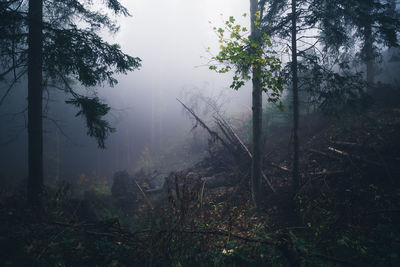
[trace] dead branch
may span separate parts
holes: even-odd
[[[381,164],[374,161],[368,160],[356,155],[350,154],[348,152],[342,151],[332,147],[328,147],[329,150],[336,153],[346,157],[350,159],[350,157],[357,159],[369,164],[381,167],[383,167],[385,166]]]
[[[246,152],[250,159],[253,159],[253,155],[244,143],[240,138],[235,132],[232,127],[218,112],[217,110],[216,112],[221,120],[226,126],[230,131],[235,138],[239,143],[244,151]],[[264,173],[265,172],[262,172],[263,178],[274,193],[276,192],[276,191],[271,182]]]
[[[186,106],[183,102],[178,99],[176,100],[191,114],[202,127],[208,131],[211,136],[219,140],[226,149],[227,147],[227,150],[232,152],[233,153],[231,148],[217,133],[209,128],[195,113],[192,109]]]
[[[217,121],[217,125],[222,129],[224,134],[227,138],[229,140],[233,137],[236,139],[242,148],[247,154],[250,158],[251,159],[253,158],[252,154],[249,149],[248,149],[244,143],[234,131],[233,129],[219,113],[218,111],[214,109],[220,118],[219,120],[215,120]],[[233,154],[235,154],[235,152],[218,134],[214,131],[213,131],[198,117],[192,109],[186,106],[183,102],[178,99],[176,100],[181,103],[181,104],[196,120],[202,127],[208,131],[211,136],[216,138],[217,139]],[[276,191],[271,182],[266,176],[263,172],[263,178],[274,193],[276,192]],[[227,131],[225,130],[229,129],[229,131],[232,136],[228,137],[229,135]],[[236,144],[232,141],[230,141],[232,144]]]
[[[234,140],[232,138],[228,133],[225,128],[223,123],[217,118],[214,117],[216,123],[226,138],[231,144],[235,144]]]
[[[230,131],[234,138],[238,141],[242,148],[248,155],[252,160],[252,154],[245,144],[244,143],[240,138],[235,132],[230,124],[216,111],[217,115],[221,118],[220,119],[226,126]]]
[[[329,150],[338,154],[345,156],[349,156],[349,155],[348,153],[337,149],[332,147],[328,147],[328,151]]]
[[[136,180],[137,179],[133,179],[133,180],[141,192],[145,200],[151,209],[152,210],[154,209],[150,201],[143,190],[139,184]]]
[[[290,172],[290,171],[287,167],[281,166],[272,162],[271,161],[270,165],[281,170],[286,172]]]
[[[361,147],[362,145],[357,143],[344,141],[331,141],[332,144],[345,146],[356,147]]]

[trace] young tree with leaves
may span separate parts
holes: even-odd
[[[255,0],[250,0],[250,14],[251,30],[249,35],[247,28],[235,23],[237,21],[231,16],[225,24],[225,28],[214,28],[217,32],[221,45],[219,54],[212,58],[216,63],[209,68],[223,74],[233,69],[235,72],[231,88],[237,90],[241,88],[247,80],[252,80],[252,120],[253,124],[252,133],[252,148],[253,154],[251,172],[252,196],[254,206],[259,207],[261,199],[261,183],[263,175],[262,170],[263,151],[262,136],[262,92],[268,93],[268,102],[278,103],[282,92],[282,81],[278,74],[281,66],[280,60],[274,56],[272,52],[268,48],[272,45],[268,35],[260,31],[260,17],[262,17],[262,10],[259,9],[259,1]]]
[[[28,182],[28,201],[37,206],[41,205],[43,185],[43,120],[44,116],[42,106],[44,86],[62,90],[71,97],[66,103],[75,105],[79,110],[77,116],[81,115],[85,117],[89,135],[96,138],[100,148],[104,148],[104,141],[108,134],[114,130],[103,118],[110,109],[107,104],[101,102],[97,96],[88,96],[78,93],[72,84],[75,80],[86,87],[92,87],[106,83],[112,86],[116,84],[115,73],[123,73],[134,70],[140,66],[140,59],[132,57],[123,53],[118,45],[105,42],[98,34],[100,30],[105,28],[114,33],[118,30],[117,25],[112,21],[107,13],[93,10],[93,2],[88,0],[83,1],[73,0],[30,0],[28,4],[26,0],[9,0],[0,4],[0,14],[2,14],[0,45],[1,68],[0,81],[9,81],[10,85],[1,99],[1,103],[17,81],[27,73],[28,79],[28,148],[29,175]],[[117,0],[103,0],[105,7],[116,15],[129,16],[128,10]]]

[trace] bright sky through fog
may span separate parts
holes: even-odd
[[[233,100],[247,101],[250,97],[247,88],[238,93],[226,88],[230,86],[230,75],[224,75],[213,73],[206,67],[194,68],[208,62],[200,56],[207,57],[206,48],[209,47],[213,48],[218,47],[217,38],[211,26],[222,26],[223,20],[232,15],[239,19],[243,25],[249,24],[248,18],[243,18],[242,14],[248,12],[249,5],[248,1],[242,0],[126,0],[122,2],[133,16],[127,18],[119,19],[120,31],[112,41],[118,42],[126,52],[133,56],[139,56],[143,61],[143,66],[141,70],[120,78],[120,85],[117,89],[118,93],[135,96],[145,95],[150,92],[161,95],[162,100],[176,104],[175,99],[183,87],[203,87],[206,82],[210,90],[217,91],[224,88]],[[212,25],[207,22],[212,20]]]

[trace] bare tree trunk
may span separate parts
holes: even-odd
[[[293,141],[294,145],[293,156],[293,171],[292,175],[293,191],[293,196],[296,194],[299,187],[299,138],[298,134],[299,122],[299,115],[298,92],[298,74],[297,51],[297,19],[296,10],[297,12],[296,4],[296,0],[292,0],[292,75],[293,97]]]
[[[252,171],[251,169],[252,177],[252,197],[254,205],[258,208],[260,203],[261,195],[262,164],[262,91],[260,77],[260,68],[253,68],[252,73],[252,104],[253,142],[253,150]],[[251,26],[251,37],[253,41],[257,41],[259,33],[259,29],[255,26],[256,17],[256,13],[258,10],[258,0],[250,0]]]
[[[28,51],[28,164],[29,168],[28,187],[28,200],[30,204],[36,207],[40,207],[42,201],[43,179],[43,138],[42,105],[42,77],[43,53],[42,49],[43,43],[42,23],[43,13],[43,4],[42,0],[29,0],[29,12],[28,16],[29,20]]]

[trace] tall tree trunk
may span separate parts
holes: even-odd
[[[260,77],[260,68],[252,68],[252,104],[253,144],[252,176],[252,194],[253,204],[258,208],[260,203],[261,195],[262,162],[262,91]],[[256,17],[256,13],[258,10],[258,0],[250,0],[251,28],[251,37],[253,41],[257,41],[259,37],[259,29],[255,26]]]
[[[42,74],[43,56],[42,47],[43,35],[42,30],[43,8],[43,4],[42,0],[29,0],[29,12],[28,16],[29,20],[28,51],[28,165],[29,169],[28,186],[28,200],[30,204],[37,207],[41,207],[43,183],[43,139],[42,116]]]
[[[298,89],[298,74],[297,51],[297,15],[296,13],[297,9],[296,4],[296,0],[292,0],[292,37],[292,75],[293,97],[293,141],[294,145],[293,154],[293,171],[292,175],[293,191],[293,196],[296,194],[299,187],[299,138],[298,134],[299,122],[299,112]]]

